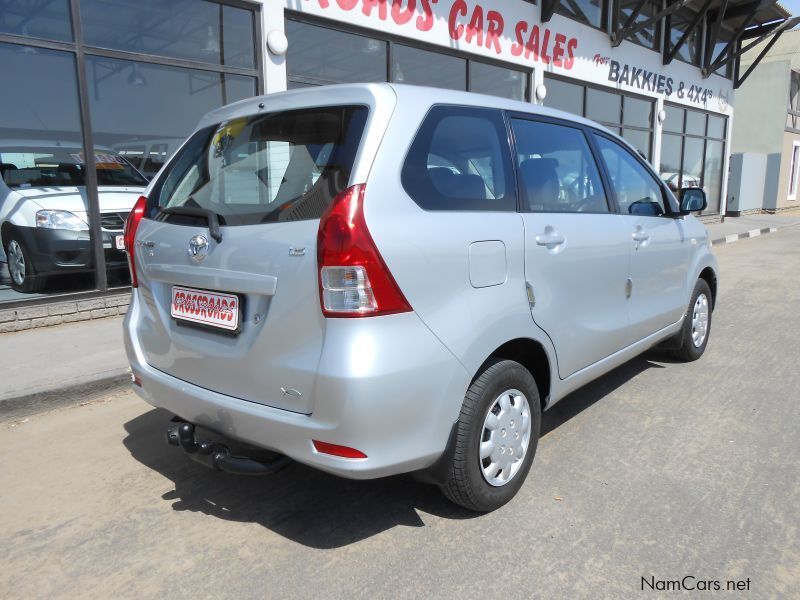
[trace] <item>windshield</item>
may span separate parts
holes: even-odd
[[[20,189],[42,187],[60,187],[85,186],[85,168],[83,151],[78,148],[66,148],[0,147],[0,174],[7,187]],[[95,150],[96,171],[99,186],[144,187],[149,183],[128,161],[113,152],[104,150]]]
[[[220,222],[227,225],[240,225],[319,218],[335,196],[346,188],[365,124],[368,109],[356,106],[339,106],[288,111],[235,119],[198,131],[175,158],[162,180],[161,188],[151,195],[158,208],[192,207],[211,210],[220,216]],[[151,215],[156,206],[150,205]]]

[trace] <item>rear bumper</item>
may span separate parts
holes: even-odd
[[[164,408],[186,420],[232,438],[284,454],[297,461],[340,476],[356,479],[368,479],[423,469],[432,465],[445,449],[453,423],[457,418],[471,376],[414,313],[368,319],[331,319],[327,321],[325,339],[316,379],[312,415],[301,414],[235,398],[199,387],[158,370],[147,364],[136,336],[136,324],[140,311],[138,295],[135,290],[124,324],[126,348],[132,370],[143,383],[133,389],[152,406]],[[312,439],[355,448],[366,454],[367,459],[345,459],[319,453],[313,448]]]

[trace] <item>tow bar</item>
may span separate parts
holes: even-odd
[[[187,422],[181,422],[167,429],[167,441],[169,445],[181,447],[193,460],[213,469],[234,474],[245,475],[266,475],[274,473],[291,463],[288,457],[281,455],[269,462],[263,462],[251,458],[232,455],[230,449],[223,444],[206,440],[195,440],[195,426]]]

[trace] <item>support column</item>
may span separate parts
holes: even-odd
[[[659,122],[658,115],[664,108],[664,98],[658,97],[655,104],[655,114],[653,115],[654,123],[654,131],[651,152],[651,163],[655,170],[660,174],[660,160],[663,125]]]
[[[264,93],[271,93],[285,91],[287,87],[286,55],[278,56],[269,51],[267,40],[269,33],[276,30],[285,34],[285,20],[283,3],[273,0],[262,0],[261,20],[262,38],[258,43],[262,44],[263,60],[263,70],[262,75],[264,82]]]
[[[530,88],[529,92],[530,96],[530,101],[535,104],[539,105],[543,105],[543,103],[537,99],[535,94],[536,90],[539,85],[545,85],[544,74],[544,69],[540,68],[534,68],[530,80]]]

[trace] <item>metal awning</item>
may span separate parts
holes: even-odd
[[[800,17],[792,18],[789,12],[775,0],[668,0],[665,5],[653,0],[639,0],[634,4],[626,4],[627,16],[621,14],[619,0],[609,0],[611,4],[612,26],[609,34],[612,46],[618,46],[624,39],[631,39],[644,29],[664,23],[665,34],[661,42],[661,50],[664,64],[670,63],[694,33],[702,35],[704,28],[704,20],[707,25],[700,67],[704,79],[726,65],[731,65],[734,72],[734,87],[738,88],[784,32],[791,29],[800,23]],[[743,74],[739,75],[739,59],[743,53],[765,41],[769,41]],[[542,0],[542,21],[549,21],[560,3],[569,3],[574,0]],[[673,45],[671,31],[673,16],[679,15],[686,25],[680,38]]]

